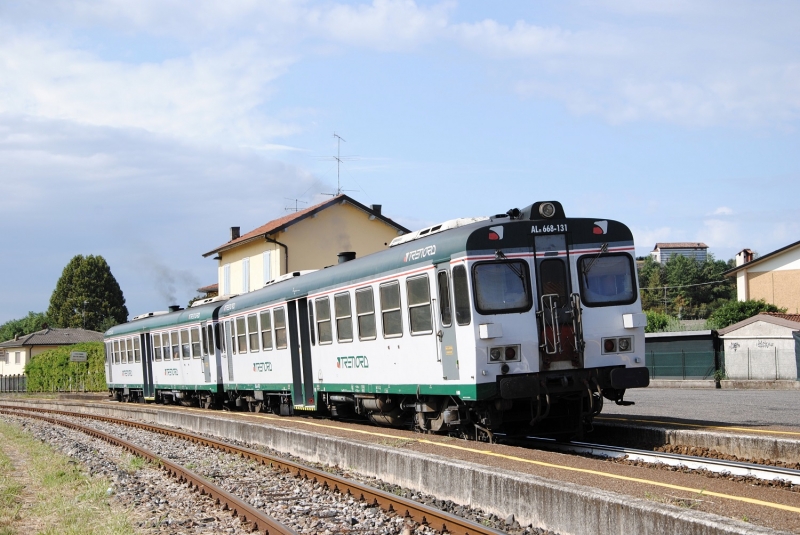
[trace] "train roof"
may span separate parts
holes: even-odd
[[[220,302],[216,302],[164,314],[158,314],[137,319],[113,327],[104,333],[106,338],[129,334],[133,334],[177,326],[188,323],[192,323],[212,319],[216,317],[217,311],[224,301]]]
[[[388,249],[333,266],[271,284],[261,289],[234,297],[220,309],[220,317],[236,314],[242,310],[280,301],[298,298],[346,284],[374,279],[378,275],[390,275],[406,270],[413,264],[428,265],[449,262],[452,258],[472,253],[531,249],[533,242],[532,235],[563,232],[566,227],[569,245],[579,244],[583,247],[600,247],[603,242],[618,245],[633,245],[632,233],[625,225],[617,221],[582,218],[563,218],[563,209],[558,204],[554,216],[562,215],[561,219],[544,219],[536,216],[539,202],[515,213],[516,219],[504,214],[488,218],[462,219],[445,231],[431,232],[424,236],[417,234],[411,239],[404,241],[398,240]]]

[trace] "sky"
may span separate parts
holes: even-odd
[[[0,280],[0,323],[44,310],[64,266],[76,255],[103,255],[123,290],[131,316],[188,302],[199,287],[217,282],[216,261],[201,255],[227,241],[230,226],[240,226],[243,233],[294,210],[322,201],[339,187],[363,204],[382,204],[384,214],[412,230],[453,218],[495,214],[543,200],[560,200],[568,216],[617,219],[632,228],[639,256],[647,254],[658,241],[703,241],[717,259],[727,260],[746,247],[763,254],[800,240],[800,4],[794,0],[411,1],[161,0],[34,0],[0,3],[0,249],[4,251]],[[337,186],[336,150],[343,156]]]

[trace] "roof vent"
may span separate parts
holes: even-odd
[[[350,252],[341,252],[337,254],[338,259],[338,263],[341,264],[355,259],[356,257],[356,252],[348,251]]]
[[[182,308],[178,305],[173,305],[168,307],[170,313],[171,312],[176,312],[182,310]]]
[[[240,227],[236,226],[234,227],[230,227],[230,241],[232,241],[239,238],[240,236]]]

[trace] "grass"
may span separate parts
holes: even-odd
[[[15,467],[7,455],[0,453],[0,535],[18,535],[33,533],[40,535],[127,535],[133,531],[125,513],[112,510],[106,492],[111,483],[105,478],[89,478],[72,459],[56,453],[50,446],[35,439],[19,427],[0,421],[0,452],[14,452],[16,457],[24,457],[24,465]],[[23,476],[25,484],[21,484],[14,475]]]

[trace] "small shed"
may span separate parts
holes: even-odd
[[[645,361],[652,379],[709,379],[713,377],[720,364],[719,359],[720,343],[716,331],[710,330],[692,331],[649,333],[645,333]]]
[[[725,372],[729,380],[797,380],[800,363],[800,350],[798,333],[800,333],[800,314],[762,313],[720,330],[719,333],[723,343]]]

